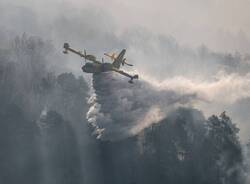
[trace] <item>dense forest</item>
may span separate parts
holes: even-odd
[[[54,51],[52,44],[35,37],[29,37],[24,35],[13,40],[10,47],[0,49],[0,144],[1,148],[0,157],[0,183],[7,184],[25,183],[30,184],[112,184],[151,184],[155,183],[182,184],[243,184],[247,178],[246,174],[250,167],[247,163],[250,147],[249,145],[241,145],[238,135],[239,130],[225,112],[221,112],[206,119],[200,110],[182,107],[176,109],[168,116],[159,122],[146,128],[136,135],[117,141],[105,141],[97,139],[92,133],[92,129],[89,125],[85,116],[88,110],[89,87],[83,77],[77,77],[71,73],[56,74],[48,68],[50,59],[47,55]]]

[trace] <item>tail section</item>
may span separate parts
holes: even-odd
[[[116,59],[116,54],[114,53],[108,54],[110,53],[104,53],[104,55],[108,57],[113,61]]]
[[[126,51],[124,48],[115,59],[113,63],[113,66],[118,69],[120,68],[120,66],[123,62],[125,58],[124,57],[124,56],[126,52]]]

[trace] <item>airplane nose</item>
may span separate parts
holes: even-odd
[[[85,72],[86,72],[85,66],[82,66],[82,71]]]

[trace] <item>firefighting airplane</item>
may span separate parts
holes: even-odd
[[[126,51],[124,48],[117,57],[115,53],[110,54],[106,53],[104,55],[108,57],[112,60],[112,63],[105,63],[102,57],[102,61],[98,61],[95,56],[91,55],[87,55],[85,49],[83,54],[81,51],[77,51],[71,48],[68,43],[64,43],[64,44],[63,48],[66,49],[62,52],[66,54],[70,51],[84,58],[86,63],[85,64],[82,68],[83,72],[96,74],[100,73],[113,71],[130,78],[129,83],[133,83],[134,78],[135,79],[137,79],[140,77],[137,75],[131,75],[119,69],[121,65],[124,66],[122,65],[134,66],[132,65],[127,63],[125,58],[124,57]],[[92,62],[93,63],[86,62],[87,60]]]

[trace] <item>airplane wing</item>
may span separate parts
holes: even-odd
[[[113,71],[114,71],[129,78],[130,78],[129,83],[133,83],[133,79],[137,79],[140,77],[137,75],[131,75],[121,70],[114,68],[113,67]]]
[[[67,51],[69,51],[78,55],[81,57],[85,58],[85,59],[93,62],[96,63],[100,64],[101,62],[96,60],[95,56],[91,55],[86,55],[86,52],[84,52],[84,55],[81,51],[77,51],[71,48],[68,43],[64,43],[64,44],[63,48],[66,49],[62,52],[66,54],[69,52]]]

